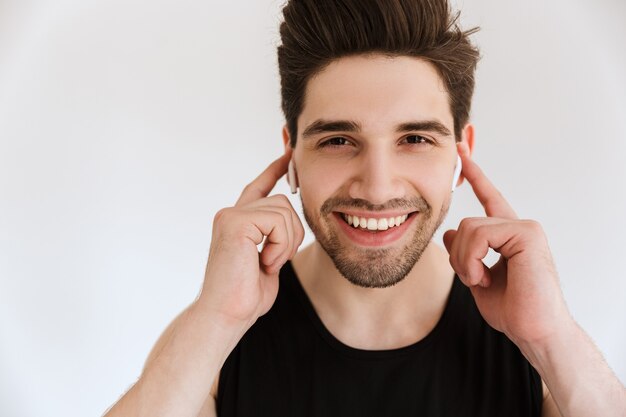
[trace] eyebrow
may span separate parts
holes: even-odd
[[[361,125],[356,122],[348,120],[329,120],[319,119],[305,127],[301,138],[306,139],[317,134],[333,132],[352,132],[359,133],[361,130]],[[400,124],[396,126],[396,132],[399,133],[413,131],[425,131],[434,132],[444,136],[450,136],[451,132],[445,125],[437,120],[424,120],[420,121],[411,121]]]
[[[360,132],[361,128],[360,124],[356,122],[345,120],[329,120],[319,119],[307,126],[302,135],[303,139],[322,133],[346,131],[347,132]]]
[[[396,132],[400,133],[410,131],[425,131],[434,132],[439,134],[443,136],[451,136],[450,130],[442,123],[436,120],[425,120],[423,121],[413,121],[401,124],[396,127]]]

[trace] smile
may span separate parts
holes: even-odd
[[[419,212],[416,211],[408,213],[356,213],[334,212],[334,217],[338,223],[340,229],[346,237],[359,246],[372,247],[380,247],[389,245],[398,240],[405,234],[413,220],[418,217]]]
[[[372,231],[376,231],[378,230],[383,231],[393,227],[399,226],[407,220],[409,213],[401,215],[389,217],[377,218],[358,216],[344,213],[340,213],[342,218],[350,225],[356,228],[358,227]]]

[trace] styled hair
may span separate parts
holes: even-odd
[[[308,81],[338,58],[354,55],[378,53],[389,57],[404,56],[417,57],[433,64],[445,85],[454,122],[454,132],[457,142],[461,137],[461,130],[468,121],[475,81],[474,75],[480,52],[469,40],[469,36],[476,32],[478,28],[462,31],[459,25],[459,12],[453,13],[447,0],[290,0],[282,9],[284,20],[280,25],[281,45],[277,47],[279,72],[281,80],[281,103],[287,124],[291,146],[295,147],[297,136],[297,119],[302,111]]]

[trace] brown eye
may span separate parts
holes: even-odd
[[[418,144],[429,143],[430,141],[426,138],[422,136],[418,135],[411,135],[406,137],[407,143],[412,144]]]
[[[349,143],[347,139],[342,137],[334,137],[327,140],[320,144],[321,147],[328,146],[341,146],[345,145]]]

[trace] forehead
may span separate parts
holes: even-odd
[[[453,131],[453,122],[447,94],[443,82],[432,64],[419,58],[403,56],[395,57],[388,57],[380,55],[358,55],[335,60],[316,76],[311,78],[307,84],[303,109],[298,119],[298,136],[306,126],[318,119],[334,119],[351,120],[361,123],[364,131],[374,133],[381,132],[408,120],[436,119]]]

